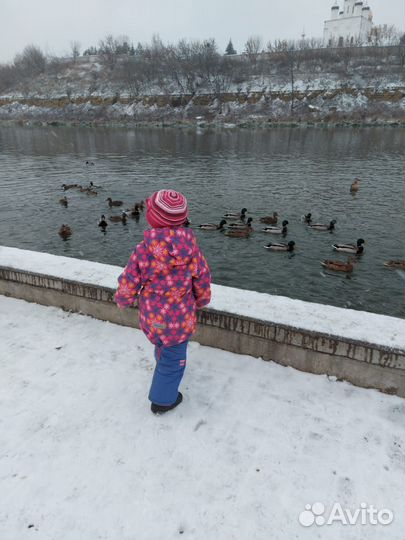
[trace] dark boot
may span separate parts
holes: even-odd
[[[182,401],[183,397],[180,391],[178,394],[176,401],[173,404],[169,405],[160,405],[153,403],[151,405],[151,409],[152,413],[157,414],[162,414],[177,407]]]

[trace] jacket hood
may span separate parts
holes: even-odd
[[[176,228],[153,228],[144,232],[144,241],[146,249],[158,261],[166,265],[176,266],[188,264],[190,262],[196,247],[196,239],[192,230],[182,227]]]

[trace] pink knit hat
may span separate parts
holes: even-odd
[[[153,193],[151,197],[146,200],[147,206],[146,217],[148,222],[153,228],[164,227],[174,227],[182,225],[187,218],[188,212],[187,200],[182,194],[173,190],[160,190],[160,191]]]

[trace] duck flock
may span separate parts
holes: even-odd
[[[253,217],[247,217],[248,210],[244,207],[238,212],[225,212],[218,224],[206,223],[200,224],[196,228],[203,231],[215,231],[232,238],[249,238],[255,231],[252,225]],[[346,262],[338,260],[326,259],[320,262],[323,267],[336,272],[352,273],[356,262],[364,253],[365,240],[360,238],[354,243],[333,243],[332,248],[337,252],[342,252],[351,255]],[[109,223],[126,225],[129,217],[138,221],[145,208],[144,200],[134,203],[132,207],[121,211],[121,215],[110,215],[106,218],[106,213],[101,214],[97,226],[105,233]],[[279,214],[275,211],[271,215],[259,217],[260,229],[257,231],[264,235],[278,235],[284,238],[288,235],[288,229],[289,221],[285,219],[279,223]],[[332,219],[329,223],[318,223],[313,220],[311,212],[302,217],[302,223],[310,229],[323,232],[331,232],[335,230],[336,220]],[[262,247],[272,252],[284,252],[293,255],[296,245],[294,239],[284,242],[270,242]],[[62,191],[76,190],[89,196],[98,196],[98,189],[104,189],[90,181],[88,186],[84,187],[79,184],[62,184]],[[59,230],[59,236],[66,241],[73,233],[72,228],[66,224],[62,224]],[[405,269],[405,260],[389,260],[384,263],[384,267]],[[109,210],[123,206],[124,202],[120,200],[114,200],[109,196],[105,201],[108,205]],[[350,192],[355,195],[360,189],[360,181],[357,177],[350,186]],[[67,208],[70,202],[65,194],[59,201],[61,205]],[[94,166],[94,162],[86,161],[86,166]],[[187,227],[191,226],[191,222],[187,220],[183,225]]]
[[[121,223],[126,225],[129,216],[130,217],[138,221],[142,212],[144,211],[145,205],[144,200],[134,203],[133,207],[122,211],[120,215],[111,215],[107,218],[104,212],[98,220],[98,227],[105,233],[110,222],[113,223]],[[98,196],[98,189],[104,190],[101,186],[97,186],[91,180],[87,186],[83,186],[77,183],[69,184],[62,184],[61,188],[63,192],[70,190],[75,190],[88,196]],[[72,228],[67,224],[62,224],[59,229],[58,234],[64,240],[66,240],[72,236],[73,232]],[[104,201],[108,203],[108,208],[110,209],[123,206],[123,201],[119,200],[113,200],[110,196]],[[63,207],[68,208],[69,204],[69,198],[65,195],[59,199],[59,202]],[[90,167],[96,165],[91,161],[86,161],[86,167]]]

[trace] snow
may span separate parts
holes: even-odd
[[[33,538],[69,540],[106,539],[168,540],[180,537],[207,540],[236,539],[240,540],[343,539],[396,540],[403,536],[405,491],[403,480],[405,432],[403,422],[405,403],[401,398],[359,388],[321,376],[306,374],[268,362],[190,343],[188,365],[182,385],[185,400],[175,411],[156,417],[152,415],[146,398],[153,370],[152,347],[141,332],[83,316],[0,296],[0,333],[3,337],[0,361],[0,490],[3,495],[0,516],[0,538],[6,540]],[[335,501],[352,510],[364,503],[393,511],[395,520],[389,525],[333,525],[303,527],[297,520],[305,505],[321,501],[328,510]]]
[[[361,311],[352,310],[250,291],[214,284],[212,288],[212,300],[209,307],[216,310],[253,318],[301,329],[388,347],[403,351],[405,350],[405,321],[398,318]],[[0,266],[33,272],[115,289],[117,284],[117,278],[122,271],[121,267],[15,248],[0,246]]]
[[[139,81],[139,94],[131,106],[119,102],[112,104],[82,104],[82,98],[93,98],[110,99],[118,95],[123,99],[133,100],[131,86],[120,77],[115,77],[99,58],[81,57],[75,64],[68,61],[57,73],[49,72],[33,78],[30,82],[29,93],[23,83],[17,83],[0,96],[0,120],[12,121],[21,119],[25,121],[59,121],[136,122],[161,121],[170,118],[171,122],[187,120],[187,113],[201,114],[202,110],[213,113],[211,120],[221,123],[221,104],[212,97],[215,92],[214,81],[197,80],[195,97],[211,95],[211,106],[195,106],[196,99],[181,107],[160,107],[156,105],[143,105],[142,97],[179,96],[184,94],[188,82],[182,77],[177,81],[168,76],[158,80]],[[376,59],[371,57],[371,48],[366,58],[353,58],[348,67],[340,57],[328,63],[316,57],[304,59],[294,71],[294,90],[303,95],[296,98],[296,114],[303,119],[309,111],[301,105],[307,100],[316,106],[319,100],[312,94],[320,92],[326,97],[328,91],[332,96],[330,100],[324,100],[318,115],[310,115],[310,120],[328,117],[330,107],[336,107],[340,114],[357,115],[367,113],[367,121],[377,118],[398,120],[398,115],[403,109],[398,103],[397,98],[388,95],[378,99],[373,98],[373,94],[389,91],[403,92],[404,86],[401,70],[397,68],[397,56],[392,49],[389,57],[374,66]],[[222,113],[249,119],[249,111],[264,113],[264,123],[270,118],[279,120],[290,119],[290,105],[288,101],[291,91],[291,80],[288,68],[276,62],[268,73],[264,72],[260,75],[246,75],[244,80],[224,82],[223,93],[235,93],[235,99],[222,108]],[[261,98],[258,103],[240,103],[236,96],[241,93],[253,98],[255,94],[265,94],[267,99]],[[49,106],[48,100],[66,99],[68,93],[72,100],[80,101],[63,106]],[[27,106],[23,103],[28,99],[45,99],[44,105]],[[359,99],[348,93],[348,89],[358,91]],[[233,123],[236,119],[231,117],[228,122]],[[275,95],[282,99],[274,100]],[[368,92],[371,97],[367,100]]]
[[[386,346],[405,351],[405,320],[383,315],[308,302],[290,298],[221,286],[213,286],[213,300],[209,307],[222,311],[233,312],[240,315],[263,320],[319,333],[356,340],[378,345]],[[231,304],[232,310],[228,309]]]

